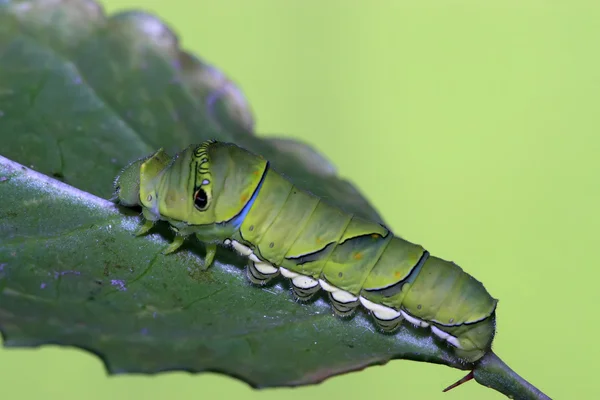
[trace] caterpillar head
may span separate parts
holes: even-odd
[[[112,200],[126,206],[133,206],[142,205],[141,198],[142,193],[152,192],[153,187],[148,187],[149,185],[169,163],[170,158],[161,148],[152,155],[139,159],[131,163],[123,169],[114,181],[114,192]]]
[[[145,164],[142,165],[140,197],[141,205],[158,213],[161,217],[176,221],[184,222],[189,225],[208,225],[218,223],[229,222],[241,213],[249,202],[261,179],[266,167],[266,160],[231,144],[212,141],[207,141],[199,145],[190,146],[174,157],[167,166],[152,178],[144,175]]]
[[[144,158],[131,163],[122,170],[116,178],[114,182],[114,193],[112,199],[110,200],[126,206],[133,206],[140,205],[139,199],[140,185],[140,167],[144,160]]]

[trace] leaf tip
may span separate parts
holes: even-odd
[[[460,380],[449,386],[444,389],[443,392],[447,392],[473,379],[474,379],[474,375],[473,371],[471,371],[464,377],[460,379]]]

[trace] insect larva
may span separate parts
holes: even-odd
[[[212,264],[218,244],[227,246],[248,258],[247,276],[254,284],[264,284],[279,275],[291,280],[294,295],[300,300],[308,300],[320,289],[327,291],[335,313],[341,316],[350,315],[360,304],[368,310],[383,331],[394,331],[404,319],[417,327],[430,329],[431,333],[452,346],[457,356],[470,363],[478,360],[490,349],[495,331],[495,312],[497,301],[491,297],[482,284],[454,264],[431,255],[422,247],[395,236],[384,226],[345,212],[321,199],[297,188],[269,165],[267,160],[233,144],[208,141],[198,145],[189,146],[172,159],[161,149],[152,155],[134,162],[124,169],[115,182],[115,195],[119,202],[127,206],[142,205],[145,222],[137,233],[144,234],[159,220],[166,220],[177,233],[175,241],[165,250],[167,254],[176,250],[188,235],[195,235],[207,245],[206,268]]]

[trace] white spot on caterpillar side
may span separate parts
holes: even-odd
[[[255,262],[254,267],[261,273],[265,275],[269,275],[274,274],[277,272],[277,268],[272,265],[268,263],[262,262]]]
[[[340,303],[346,304],[359,300],[364,307],[372,312],[375,317],[380,320],[392,320],[402,317],[417,327],[430,327],[433,334],[457,348],[462,348],[458,338],[418,318],[414,317],[402,310],[396,311],[395,309],[375,303],[361,296],[357,297],[347,291],[338,288],[332,285],[323,279],[316,280],[309,276],[302,275],[280,266],[279,270],[284,277],[291,279],[294,286],[303,289],[310,289],[320,285],[324,291],[330,292],[333,299]],[[224,245],[232,245],[235,250],[242,255],[247,257],[254,262],[254,267],[261,273],[265,275],[272,275],[278,272],[278,268],[267,262],[262,261],[254,254],[250,248],[234,240],[228,239],[224,239]]]
[[[359,299],[362,305],[369,310],[373,312],[376,317],[381,320],[392,320],[398,318],[401,314],[401,313],[389,307],[377,304],[361,296],[360,295]]]
[[[436,335],[442,339],[446,339],[451,335],[447,333],[440,329],[435,326],[432,325],[431,328],[432,332]]]
[[[460,344],[457,338],[454,336],[432,325],[431,328],[432,332],[436,335],[442,339],[447,341],[449,343],[458,348],[461,348]]]
[[[349,292],[334,286],[329,283],[323,279],[319,279],[319,283],[323,290],[330,292],[333,298],[337,301],[341,303],[348,303],[353,302],[358,300],[358,298]]]
[[[426,322],[410,315],[402,310],[400,310],[400,311],[404,318],[414,325],[418,327],[428,327],[429,323]]]
[[[358,300],[358,297],[357,297],[353,295],[349,292],[344,290],[337,290],[333,292],[331,292],[331,296],[337,301],[341,303],[349,303],[354,302]]]
[[[447,341],[448,342],[454,346],[460,349],[462,348],[457,338],[451,335],[448,335],[450,336],[446,339]]]
[[[283,267],[280,267],[280,271],[283,276],[287,278],[292,279],[298,276],[300,276],[300,274],[293,272]]]
[[[252,250],[248,247],[234,240],[231,242],[235,250],[243,256],[249,256],[251,253],[252,255]]]
[[[319,279],[319,283],[323,290],[330,292],[334,292],[338,290],[340,290],[339,289],[332,285],[328,283],[324,280],[323,279]]]
[[[319,284],[320,283],[316,280],[308,276],[300,275],[295,277],[292,280],[293,285],[302,289],[307,289],[314,288],[315,286]]]

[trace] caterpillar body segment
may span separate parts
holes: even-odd
[[[455,353],[467,362],[475,362],[490,349],[495,332],[495,312],[497,301],[491,297],[482,284],[454,264],[431,255],[422,247],[395,236],[384,226],[345,212],[310,193],[300,190],[272,168],[267,160],[233,144],[208,141],[198,145],[191,145],[171,159],[161,150],[150,156],[130,164],[116,180],[115,197],[126,206],[141,205],[145,222],[142,229],[160,219],[168,222],[177,235],[167,252],[176,250],[187,236],[195,235],[207,245],[206,268],[212,263],[217,245],[228,246],[248,259],[247,275],[252,284],[264,284],[281,275],[290,280],[294,295],[299,301],[308,301],[318,290],[326,290],[336,315],[349,316],[361,305],[367,308],[382,331],[394,331],[405,320],[412,325],[429,329],[433,335],[453,346]]]

